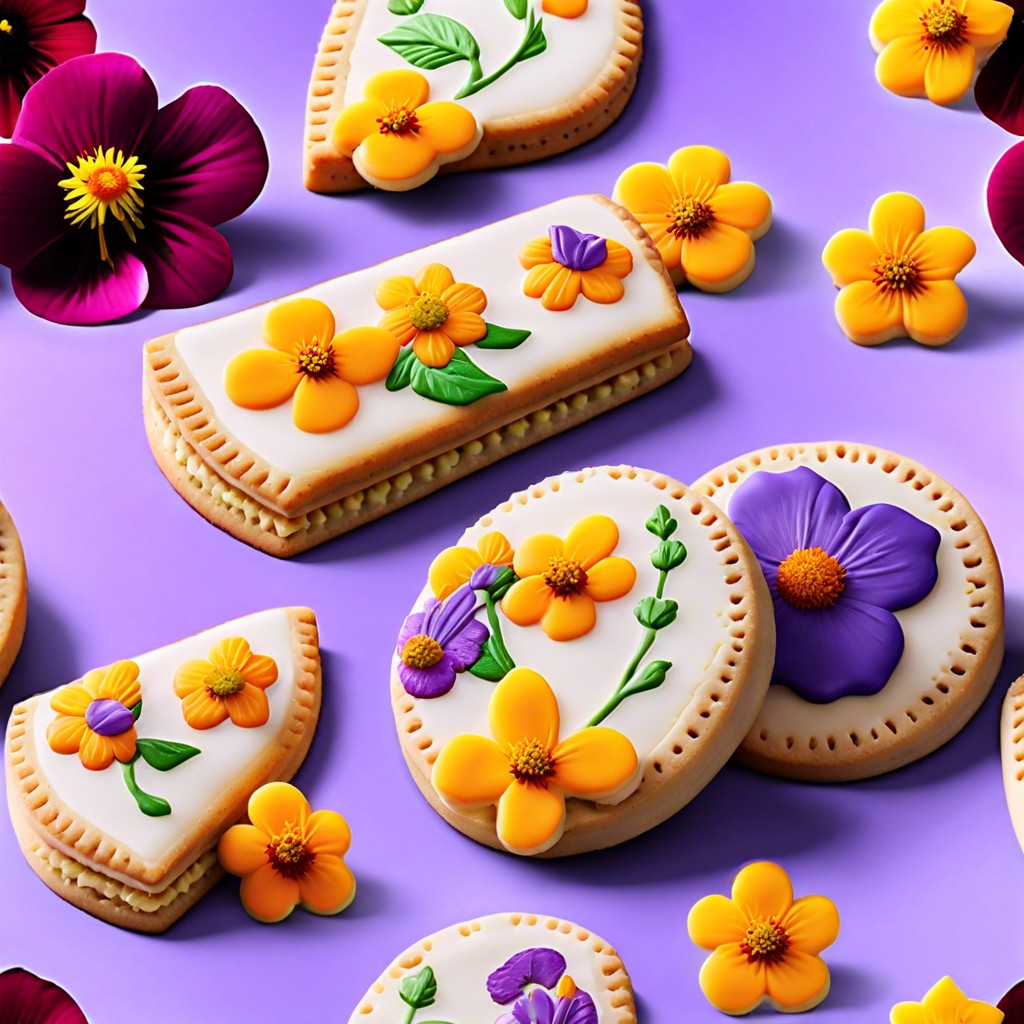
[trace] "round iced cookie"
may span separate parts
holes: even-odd
[[[415,780],[431,805],[453,826],[480,843],[522,855],[562,856],[610,846],[641,834],[676,813],[719,771],[751,727],[767,689],[775,650],[770,598],[752,551],[715,506],[667,476],[624,466],[592,468],[549,478],[517,494],[481,519],[433,560],[425,587],[397,637],[392,670],[392,699],[402,750]]]
[[[0,686],[4,682],[20,649],[26,625],[27,605],[27,582],[24,555],[18,532],[7,508],[0,502]]]
[[[1004,650],[1003,590],[999,565],[985,527],[965,498],[943,479],[911,459],[863,444],[830,442],[774,446],[750,453],[710,471],[692,487],[719,504],[751,545],[767,578],[775,608],[777,650],[773,683],[756,722],[737,754],[741,762],[769,773],[813,781],[843,781],[879,775],[925,756],[953,737],[978,710],[995,680]]]
[[[520,913],[501,913],[454,925],[425,938],[400,954],[376,981],[349,1018],[349,1024],[481,1024],[495,1020],[503,1024],[518,1024],[523,1021],[564,1021],[570,1024],[637,1024],[632,984],[620,957],[607,942],[583,928],[556,918]]]
[[[1005,794],[1012,824],[1018,840],[1024,850],[1024,676],[1020,676],[1011,686],[1003,702],[1000,727],[1001,756]]]

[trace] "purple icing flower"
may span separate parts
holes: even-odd
[[[581,232],[565,225],[553,225],[548,229],[552,245],[552,254],[555,261],[574,271],[586,271],[596,269],[608,258],[607,240],[594,234]]]
[[[549,948],[538,947],[524,950],[514,955],[500,967],[490,974],[487,980],[487,988],[493,1000],[500,1005],[508,1004],[522,995],[527,986],[533,984],[552,989],[558,982],[566,968],[565,958],[558,952]]]
[[[75,1001],[64,989],[21,968],[11,968],[0,973],[0,1022],[15,1024],[88,1024],[86,1017]]]
[[[510,1012],[501,1015],[494,1024],[599,1024],[596,1008],[590,995],[577,989],[570,983],[568,987],[572,993],[566,995],[558,994],[554,997],[542,989],[536,989],[520,997]]]
[[[753,550],[766,577],[774,601],[777,641],[774,681],[788,686],[806,700],[824,704],[848,695],[877,693],[885,686],[902,655],[905,641],[894,611],[918,604],[933,588],[937,579],[936,554],[940,539],[938,531],[904,510],[888,504],[867,505],[852,511],[844,493],[809,468],[801,467],[782,473],[757,472],[738,488],[731,500],[728,513]]]
[[[477,567],[473,572],[468,583],[473,590],[487,590],[495,583],[499,575],[504,571],[506,567],[492,564],[484,564]]]
[[[478,660],[481,646],[489,635],[486,626],[475,619],[476,598],[471,586],[462,586],[443,603],[433,596],[426,602],[423,611],[411,614],[404,623],[397,642],[398,673],[403,686],[410,695],[420,698],[436,698],[450,691],[458,674]]]
[[[106,698],[99,698],[91,701],[87,707],[85,714],[85,722],[89,729],[101,736],[116,736],[128,731],[134,724],[135,719],[131,710],[118,700]]]

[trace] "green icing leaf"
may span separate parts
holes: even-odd
[[[510,669],[504,664],[504,659],[494,645],[492,636],[488,638],[482,646],[480,656],[474,664],[468,668],[470,673],[478,678],[493,682],[500,682]]]
[[[656,660],[647,665],[640,674],[634,677],[620,692],[620,697],[622,698],[658,688],[662,685],[668,672],[673,667],[670,661]]]
[[[506,8],[517,20],[522,20],[526,17],[528,6],[528,0],[504,0]]]
[[[140,699],[136,704],[132,706],[131,710],[134,721],[138,721],[142,711],[143,705],[143,701]]]
[[[415,356],[411,348],[402,348],[385,382],[386,388],[392,392],[404,389],[410,385]]]
[[[509,349],[516,348],[526,340],[531,334],[530,330],[511,329],[488,323],[486,323],[487,331],[484,337],[475,343],[480,349]]]
[[[519,578],[511,568],[506,567],[501,572],[495,581],[489,589],[489,592],[494,601],[500,600],[511,588],[515,583],[519,581]]]
[[[651,556],[652,565],[660,571],[667,572],[681,565],[687,556],[687,549],[681,542],[673,540],[665,540],[660,543]]]
[[[530,14],[527,33],[518,52],[518,60],[523,61],[539,55],[547,49],[547,41],[543,29],[542,20],[535,20],[532,8]]]
[[[672,517],[666,506],[660,504],[645,524],[648,531],[654,534],[663,540],[668,539],[675,531],[678,524]]]
[[[474,36],[459,22],[442,15],[426,14],[416,14],[377,40],[392,49],[413,66],[427,70],[433,70],[461,60],[476,62],[480,54],[479,46]]]
[[[135,762],[138,758],[138,752],[132,760],[121,765],[123,778],[126,786],[142,812],[149,816],[157,817],[171,814],[171,805],[165,800],[143,791],[138,785],[135,778]]]
[[[416,14],[423,5],[426,0],[388,0],[388,9],[391,13],[401,16]]]
[[[422,397],[447,404],[461,406],[469,404],[487,395],[507,391],[507,385],[481,370],[462,350],[456,350],[449,364],[442,368],[428,367],[417,359],[413,364],[411,380],[413,390]]]
[[[437,985],[432,967],[426,966],[420,971],[403,979],[399,987],[399,993],[402,1000],[409,1006],[415,1009],[422,1009],[428,1007],[434,1003],[437,990]]]
[[[169,771],[200,753],[200,749],[186,744],[151,738],[141,738],[137,740],[137,751],[150,766],[159,771]]]
[[[659,630],[671,624],[677,618],[678,606],[677,601],[652,597],[641,599],[634,609],[634,614],[641,625],[648,629]]]

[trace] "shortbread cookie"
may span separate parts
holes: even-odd
[[[491,1024],[520,1024],[531,1021],[573,1024],[636,1024],[637,1017],[632,987],[625,967],[615,950],[606,941],[578,926],[555,918],[521,913],[501,913],[446,928],[418,942],[399,955],[374,984],[349,1018],[349,1024]]]
[[[341,192],[371,186],[394,191],[415,188],[442,170],[463,170],[519,164],[564,152],[598,135],[620,115],[633,91],[640,62],[643,25],[639,2],[628,0],[435,0],[424,9],[424,0],[335,0],[320,46],[309,91],[305,145],[305,184],[315,192]]]
[[[775,446],[745,455],[706,474],[692,488],[717,502],[749,542],[766,575],[774,599],[777,639],[774,684],[738,756],[745,763],[769,773],[816,781],[841,781],[879,775],[922,757],[952,738],[981,706],[998,672],[1004,649],[1003,591],[998,561],[982,522],[963,496],[936,474],[907,458],[868,445],[832,442]]]
[[[26,625],[27,607],[27,581],[23,549],[14,522],[4,505],[0,502],[0,686],[4,682],[20,649]]]
[[[1024,676],[1020,676],[1011,686],[1003,702],[1000,729],[1003,778],[1007,803],[1014,830],[1019,842],[1024,850]]]
[[[87,672],[81,679],[16,705],[8,727],[6,765],[8,804],[18,840],[31,867],[48,886],[72,904],[105,921],[142,932],[163,932],[222,877],[215,847],[222,832],[244,816],[249,795],[267,781],[289,779],[302,763],[315,730],[320,704],[321,676],[316,620],[308,608],[279,608],[246,616],[152,652]]]
[[[256,547],[281,557],[295,554],[396,509],[474,470],[652,389],[683,371],[691,359],[686,317],[655,247],[630,214],[601,196],[569,198],[312,288],[299,295],[156,339],[145,347],[145,417],[150,443],[160,467],[182,496],[210,521]]]
[[[718,772],[750,728],[767,689],[775,650],[770,599],[757,563],[739,534],[714,505],[667,477],[631,467],[602,467],[556,476],[516,494],[469,529],[433,562],[426,587],[398,635],[392,673],[392,701],[403,753],[420,790],[446,821],[478,842],[523,855],[566,855],[613,845],[638,835],[676,813]]]

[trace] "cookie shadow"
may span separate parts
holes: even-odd
[[[234,258],[234,274],[231,282],[220,298],[236,296],[259,281],[267,282],[282,267],[308,259],[322,251],[321,237],[318,233],[303,229],[298,218],[278,218],[257,209],[217,228],[230,244]]]
[[[968,304],[968,323],[961,336],[938,350],[944,353],[953,353],[1009,346],[1021,347],[1021,330],[1024,325],[1024,302],[1005,293],[984,291],[966,285],[964,290]]]
[[[775,218],[767,234],[755,243],[756,263],[750,278],[733,291],[719,295],[699,292],[687,286],[680,294],[685,306],[689,295],[702,296],[701,301],[714,301],[720,299],[736,302],[768,295],[777,295],[805,284],[808,279],[808,267],[815,264],[824,242],[818,242],[801,234],[791,223]]]
[[[831,987],[829,995],[822,1005],[826,1009],[862,1008],[876,1007],[888,989],[877,974],[845,964],[830,963]]]
[[[344,681],[345,677],[344,658],[338,652],[321,648],[322,688],[322,702],[315,736],[308,753],[294,780],[295,785],[312,798],[317,789],[317,782],[328,778],[329,765],[333,752],[340,748],[339,724],[345,720],[344,696],[345,690]]]

